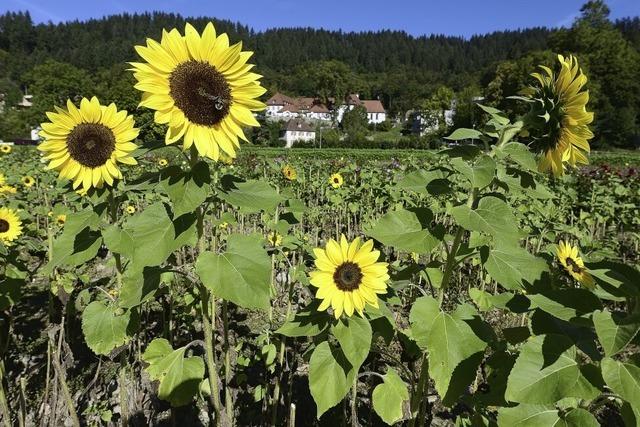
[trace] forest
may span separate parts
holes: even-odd
[[[220,32],[227,32],[231,40],[243,40],[244,48],[255,52],[254,60],[269,91],[266,96],[279,91],[292,95],[342,97],[348,93],[360,93],[363,98],[380,99],[392,117],[403,119],[407,111],[446,108],[455,97],[459,105],[456,126],[476,126],[480,116],[470,100],[482,95],[488,104],[505,110],[514,115],[521,113],[515,103],[504,95],[515,93],[531,83],[530,72],[539,64],[550,62],[555,53],[572,53],[578,56],[589,77],[590,103],[596,114],[594,147],[636,148],[640,143],[640,17],[632,17],[611,21],[607,5],[602,0],[585,3],[572,27],[559,29],[537,28],[495,32],[469,38],[435,35],[415,37],[401,31],[347,32],[307,28],[283,28],[257,32],[244,25],[211,17],[188,18],[169,13],[122,14],[80,22],[34,24],[28,12],[8,12],[0,17],[0,88],[6,107],[0,117],[0,139],[24,138],[54,104],[95,93],[105,102],[114,102],[130,111],[136,110],[138,100],[132,88],[132,77],[125,63],[135,59],[134,45],[143,43],[146,37],[158,38],[164,28],[183,27],[187,20],[200,30],[211,19]],[[33,95],[34,106],[27,111],[12,108],[21,98],[25,90]],[[145,123],[151,121],[144,113],[136,113]],[[153,139],[153,125],[146,130]]]

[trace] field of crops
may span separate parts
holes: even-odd
[[[152,122],[136,125],[134,115],[92,97],[57,105],[43,117],[38,148],[0,145],[0,412],[3,426],[161,425],[274,426],[346,425],[467,426],[640,426],[640,178],[637,153],[590,154],[592,113],[587,110],[586,79],[575,57],[558,55],[555,68],[541,67],[517,99],[531,107],[528,115],[512,118],[492,106],[478,105],[482,126],[455,129],[446,137],[450,144],[440,151],[261,150],[247,146],[244,128],[261,126],[255,115],[266,107],[259,99],[265,92],[240,43],[233,45],[209,23],[201,34],[187,23],[183,35],[175,28],[135,49],[144,62],[130,62],[143,108],[155,110]],[[143,133],[150,123],[166,134],[159,142]]]
[[[492,232],[470,222],[459,240],[451,216],[453,206],[468,196],[469,184],[452,159],[436,153],[370,153],[354,151],[328,152],[246,149],[232,165],[200,163],[191,168],[180,150],[165,148],[138,155],[139,166],[127,168],[125,179],[115,189],[81,197],[45,170],[35,148],[17,147],[0,157],[0,170],[15,192],[4,190],[1,204],[17,210],[22,222],[22,236],[3,255],[17,257],[13,267],[5,267],[2,290],[5,402],[15,419],[58,426],[68,419],[70,406],[87,425],[121,424],[125,415],[132,426],[173,419],[207,423],[209,389],[204,368],[206,326],[202,322],[201,304],[210,304],[216,320],[211,331],[216,366],[220,367],[220,402],[238,425],[258,425],[265,416],[279,424],[296,417],[297,425],[313,425],[317,411],[323,426],[353,421],[368,425],[411,419],[410,393],[422,392],[421,410],[426,420],[491,419],[504,397],[508,370],[525,350],[532,359],[520,382],[537,380],[531,369],[550,369],[534,364],[542,344],[535,336],[552,336],[586,367],[602,362],[596,355],[614,349],[632,353],[637,324],[604,338],[592,322],[618,319],[602,309],[626,309],[620,290],[638,295],[638,272],[618,266],[616,276],[607,277],[614,262],[637,266],[640,259],[640,174],[628,162],[587,167],[563,179],[525,188],[508,179],[508,193],[498,179],[486,189],[484,200],[506,201],[514,213],[487,219],[519,235],[523,251],[492,261]],[[328,314],[315,313],[314,290],[306,276],[313,266],[313,249],[342,234],[349,238],[371,236],[390,268],[390,286],[378,309],[367,307],[365,318],[336,324]],[[595,291],[581,289],[556,265],[554,245],[560,238],[578,242],[589,267],[599,272]],[[412,322],[421,301],[427,317],[430,303],[439,299],[446,315],[444,326],[458,329],[431,351],[430,381],[422,353],[431,340],[445,339],[425,334],[423,321]],[[621,423],[617,401],[592,392],[590,408],[601,422]],[[166,376],[157,383],[149,350],[151,345],[167,346]],[[327,359],[339,352],[360,365],[357,380],[346,371],[341,378]],[[454,270],[444,293],[442,271],[451,258],[452,245],[456,245]],[[459,358],[472,364],[469,372],[459,372],[447,362]],[[203,303],[198,276],[217,298]],[[202,225],[190,212],[205,203]],[[281,172],[286,165],[296,170],[295,180]],[[331,184],[330,175],[341,174],[341,186]],[[143,265],[143,277],[136,277],[135,264]],[[554,385],[531,384],[553,390]],[[199,245],[196,228],[203,230]]]

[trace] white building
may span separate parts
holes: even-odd
[[[340,122],[345,111],[353,109],[356,106],[361,106],[365,108],[367,112],[367,117],[370,124],[383,122],[387,118],[385,109],[379,100],[360,100],[359,94],[352,94],[347,97],[344,103],[338,106],[328,106],[317,98],[305,97],[291,98],[278,92],[266,102],[267,106],[266,117],[272,120],[289,120],[292,118],[303,118],[308,120],[325,121],[332,121],[334,117],[334,112],[338,122]]]
[[[300,118],[293,118],[287,124],[282,139],[284,139],[286,143],[286,148],[291,148],[295,142],[302,142],[315,141],[315,137],[316,133],[314,128],[307,122]]]

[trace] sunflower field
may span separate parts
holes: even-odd
[[[161,40],[148,39],[130,66],[140,92],[140,108],[154,110],[154,123],[136,123],[129,113],[94,97],[68,101],[43,117],[39,147],[0,146],[0,412],[2,425],[83,426],[213,425],[224,426],[390,425],[529,426],[640,426],[640,159],[636,156],[589,158],[593,115],[588,109],[587,79],[575,57],[558,55],[558,62],[532,70],[531,85],[512,97],[528,105],[530,113],[514,121],[493,107],[477,105],[486,122],[480,129],[455,129],[447,139],[453,143],[441,151],[372,153],[344,150],[268,150],[247,148],[246,128],[260,126],[254,115],[263,110],[261,77],[249,61],[252,55],[209,24],[200,32],[191,26],[163,32]],[[164,126],[165,140],[148,143],[139,142],[140,129],[151,124]]]

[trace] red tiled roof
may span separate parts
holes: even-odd
[[[265,103],[268,105],[279,105],[294,104],[295,100],[294,99],[290,97],[280,93],[276,93]]]
[[[315,132],[315,131],[311,126],[310,124],[305,121],[301,119],[296,118],[288,121],[286,127],[286,131],[294,131],[311,132]]]
[[[367,112],[368,113],[385,113],[385,110],[382,104],[379,100],[364,100],[363,99],[362,104],[365,108]]]

